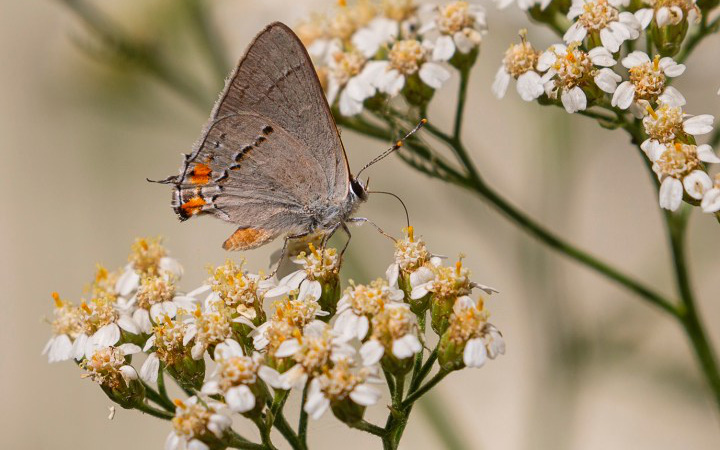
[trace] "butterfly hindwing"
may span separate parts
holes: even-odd
[[[268,236],[274,237],[281,232],[301,233],[313,219],[308,207],[322,202],[328,187],[319,162],[313,152],[276,124],[259,115],[246,113],[232,115],[219,120],[207,131],[197,151],[187,159],[184,169],[177,180],[174,204],[177,213],[183,218],[198,214],[211,214],[245,228],[263,229]]]

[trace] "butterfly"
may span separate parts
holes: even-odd
[[[238,226],[237,230],[223,243],[225,250],[246,250],[260,247],[281,235],[300,237],[319,232],[328,235],[345,225],[350,216],[368,197],[367,185],[351,175],[347,157],[337,128],[311,60],[300,40],[291,29],[282,23],[277,22],[269,25],[257,35],[229,79],[200,138],[186,158],[179,174],[161,182],[174,184],[172,206],[180,219],[209,214]]]
[[[255,249],[285,234],[284,250],[289,239],[321,234],[324,242],[340,227],[350,236],[346,222],[370,220],[350,217],[369,196],[367,184],[351,174],[345,149],[313,64],[302,42],[290,28],[278,21],[269,25],[256,36],[228,80],[193,151],[186,155],[179,174],[158,182],[174,185],[172,207],[181,220],[208,214],[239,226],[223,244],[223,248],[229,251]],[[361,171],[401,147],[404,139],[363,167]],[[404,138],[419,129],[424,121]]]

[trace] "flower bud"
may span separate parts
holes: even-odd
[[[183,358],[171,365],[167,365],[167,371],[178,383],[183,389],[199,390],[201,389],[205,375],[205,364],[204,359],[195,360],[190,356],[184,356]]]
[[[341,421],[347,424],[352,424],[361,421],[363,418],[366,407],[352,401],[348,396],[338,401],[331,402],[331,409],[334,415]]]
[[[662,56],[674,56],[679,52],[688,31],[688,20],[681,20],[676,24],[669,24],[662,26],[658,26],[657,21],[652,22],[651,32],[653,37],[653,40],[659,52]]]
[[[449,319],[453,311],[453,306],[456,298],[448,297],[441,297],[433,296],[431,304],[431,325],[434,331],[439,335],[443,335],[449,326]]]

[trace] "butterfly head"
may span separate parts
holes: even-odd
[[[360,178],[351,177],[351,189],[354,195],[361,201],[366,201],[368,198],[368,190],[369,178],[367,182],[363,182]]]

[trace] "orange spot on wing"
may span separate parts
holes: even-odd
[[[184,203],[180,207],[181,211],[188,217],[192,215],[197,214],[206,203],[200,196],[196,196]]]
[[[272,234],[266,230],[257,228],[240,228],[233,233],[223,244],[223,248],[230,251],[239,250],[245,250],[259,247],[273,238]]]
[[[192,172],[190,178],[191,183],[196,184],[206,184],[210,181],[210,177],[212,173],[212,169],[208,165],[200,163],[197,163],[194,167]]]

